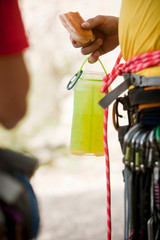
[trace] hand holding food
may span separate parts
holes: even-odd
[[[86,21],[82,18],[78,12],[69,12],[67,13],[62,14],[59,16],[61,21],[64,26],[68,31],[70,33],[71,39],[72,39],[76,42],[82,45],[85,45],[94,41],[95,37],[91,29],[86,29],[82,28],[81,24]]]

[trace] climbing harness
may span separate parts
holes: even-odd
[[[30,183],[30,179],[34,172],[37,166],[37,160],[31,157],[6,149],[1,148],[0,151],[0,239],[9,240],[11,239],[16,240],[28,240],[35,239],[38,233],[39,225],[39,214],[38,203],[33,189]]]
[[[114,119],[113,120],[115,128],[118,130],[119,138],[124,156],[123,159],[125,168],[123,172],[125,184],[125,190],[124,194],[125,202],[124,211],[125,209],[124,224],[124,240],[132,239],[133,240],[156,240],[160,239],[160,223],[159,214],[160,200],[159,191],[160,181],[159,177],[160,165],[160,143],[160,126],[160,77],[148,77],[132,74],[149,67],[160,65],[160,50],[138,55],[122,64],[120,61],[122,57],[120,53],[118,57],[115,65],[111,73],[106,75],[104,79],[104,85],[100,91],[106,95],[99,102],[100,106],[105,109],[104,114],[104,144],[106,165],[107,189],[107,240],[111,240],[111,220],[110,197],[110,181],[109,156],[107,138],[108,106],[115,100],[113,112]],[[119,114],[118,107],[119,102],[123,105],[123,109],[127,111],[128,115],[128,125],[124,126],[119,126],[119,117],[123,116]],[[108,88],[119,74],[124,77],[124,82],[110,92],[108,92]],[[132,85],[133,86],[124,97],[118,97]]]

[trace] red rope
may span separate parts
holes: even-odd
[[[106,108],[104,112],[104,116],[103,133],[104,148],[105,154],[106,171],[106,181],[107,197],[107,240],[110,240],[111,238],[111,203],[110,198],[111,194],[110,189],[110,169],[109,154],[108,147],[107,134],[107,130],[108,114],[108,108]]]
[[[122,73],[127,73],[132,72],[130,73],[135,73],[143,69],[153,66],[160,66],[160,50],[149,52],[148,52],[130,59],[124,63],[120,63],[121,57],[122,59],[121,52],[119,55],[116,62],[114,67],[110,74],[108,74],[104,77],[103,82],[104,84],[101,90],[101,92],[107,94],[108,92],[108,88],[114,80],[118,75],[122,75]],[[107,240],[111,240],[111,201],[110,180],[110,170],[109,153],[108,148],[107,133],[108,113],[108,108],[106,108],[104,112],[103,136],[104,144],[105,157],[106,167],[106,177],[107,197]]]
[[[118,57],[115,65],[113,69],[109,75],[108,73],[104,79],[105,84],[101,90],[101,92],[106,92],[106,89],[110,86],[113,81],[118,75],[122,75],[122,73],[128,73],[130,72],[135,73],[143,69],[153,66],[160,66],[160,50],[156,50],[158,51],[154,51],[142,54],[138,56],[136,56],[130,59],[124,63],[120,63],[121,57],[122,59],[121,52]]]

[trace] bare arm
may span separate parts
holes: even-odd
[[[20,53],[21,54],[17,54],[5,56],[0,56],[0,122],[5,128],[10,129],[14,127],[22,118],[24,115],[26,111],[27,101],[27,95],[29,87],[29,79],[25,64],[23,58],[22,54]]]

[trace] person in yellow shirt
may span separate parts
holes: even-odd
[[[114,49],[120,44],[121,55],[126,62],[134,57],[135,57],[143,54],[160,50],[160,0],[122,0],[121,10],[119,19],[118,17],[100,15],[89,19],[81,25],[86,29],[92,29],[96,37],[94,42],[86,46],[80,45],[72,40],[73,47],[80,48],[83,55],[90,54],[89,62],[92,63],[96,62],[100,56]],[[146,151],[144,160],[147,167],[144,175],[134,169],[134,174],[129,174],[132,172],[128,166],[131,166],[129,161],[127,166],[124,170],[125,188],[125,199],[127,199],[125,207],[126,211],[124,216],[125,222],[124,235],[124,239],[140,239],[144,240],[151,239],[160,239],[160,229],[159,231],[160,218],[151,218],[150,211],[151,207],[150,202],[154,205],[153,200],[156,196],[150,190],[151,183],[152,179],[149,179],[150,173],[153,169],[150,165],[149,158]],[[155,87],[156,84],[149,87],[137,87],[129,88],[127,101],[133,92],[136,104],[131,108],[126,104],[132,120],[131,126],[140,121],[145,130],[155,129],[153,127],[160,125],[160,85]],[[135,74],[137,75],[145,76],[144,80],[149,80],[153,79],[160,82],[160,66],[156,66],[145,68]],[[125,156],[129,157],[124,150],[123,142],[125,133],[127,132],[130,126],[124,126],[121,128],[116,127],[119,131],[119,139],[122,145],[122,150]],[[136,136],[134,131],[132,132],[138,140],[142,139],[138,135]],[[149,229],[152,236],[151,238],[148,237]],[[133,159],[133,167],[135,167],[134,157],[132,153]],[[155,168],[155,166],[152,158],[153,154],[150,159]],[[157,98],[155,102],[155,92],[157,92]],[[149,150],[149,154],[151,149],[147,146],[145,149]],[[145,141],[147,141],[145,135],[143,135]],[[142,198],[143,202],[140,201],[140,195]],[[152,94],[148,97],[150,91]],[[131,141],[132,137],[131,135],[129,141]],[[151,221],[152,219],[154,224],[152,225]],[[132,73],[131,77],[136,73]],[[151,175],[154,176],[153,171]],[[140,166],[138,167],[141,172]],[[136,115],[136,121],[134,118]],[[129,176],[127,180],[127,175]],[[155,207],[154,210],[156,212]]]

